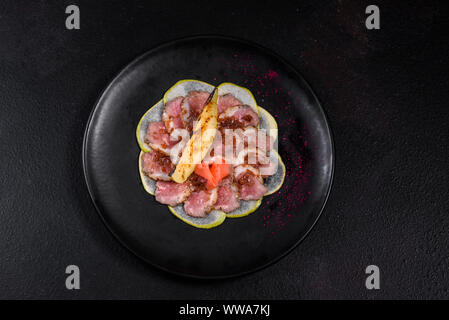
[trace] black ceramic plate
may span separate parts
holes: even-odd
[[[110,84],[103,93],[91,115],[86,131],[83,150],[84,171],[89,192],[98,211],[106,224],[120,242],[144,260],[164,270],[193,277],[208,278],[219,278],[239,275],[257,270],[277,260],[297,245],[309,232],[319,217],[329,194],[333,176],[334,165],[333,144],[330,130],[324,113],[312,90],[297,72],[277,55],[259,46],[239,40],[220,37],[194,37],[165,44],[144,54],[126,67]],[[263,203],[257,211],[243,218],[228,218],[219,226],[208,230],[194,228],[175,217],[166,206],[155,201],[154,197],[145,192],[140,180],[138,168],[139,147],[136,141],[135,133],[138,122],[147,109],[161,99],[165,91],[180,79],[197,79],[216,85],[225,82],[231,82],[249,88],[255,96],[257,102],[275,116],[279,126],[279,152],[287,168],[287,175],[283,186],[280,191],[263,199]]]

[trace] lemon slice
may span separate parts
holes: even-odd
[[[248,201],[240,200],[240,207],[233,211],[226,214],[227,217],[232,218],[237,218],[246,216],[252,213],[258,209],[262,202],[262,197],[261,199]]]
[[[270,135],[272,137],[273,141],[273,142],[277,140],[278,134],[278,127],[277,123],[275,119],[267,110],[260,106],[258,106],[260,123],[260,129],[262,129],[266,130],[266,133]]]
[[[183,205],[177,205],[179,206],[172,207],[168,206],[171,213],[184,222],[188,224],[197,228],[206,229],[213,228],[223,223],[226,218],[226,214],[224,212],[217,210],[212,210],[206,217],[200,218],[192,217],[186,214],[184,210]]]
[[[270,195],[278,191],[282,186],[284,182],[286,173],[286,168],[283,162],[281,157],[278,153],[277,151],[273,150],[271,151],[270,152],[270,160],[273,161],[278,161],[277,165],[277,169],[274,175],[268,177],[264,179],[264,184],[267,188],[267,193],[266,191],[265,196]]]
[[[211,93],[215,87],[212,85],[202,81],[196,80],[187,79],[185,80],[181,80],[175,83],[171,88],[167,90],[163,97],[164,104],[180,96],[185,97],[187,96],[189,92],[194,91],[205,91]]]
[[[148,126],[150,122],[162,121],[162,116],[164,105],[163,100],[160,100],[153,106],[148,110],[145,113],[140,120],[137,127],[136,132],[136,137],[139,145],[142,151],[147,152],[151,150],[150,146],[144,142],[145,137]]]
[[[218,88],[219,95],[224,95],[229,93],[242,102],[243,105],[247,105],[254,109],[258,115],[259,113],[258,108],[256,100],[254,96],[248,89],[229,82],[226,82],[219,85]]]
[[[139,172],[142,184],[145,190],[145,191],[154,196],[155,195],[156,185],[156,180],[150,178],[144,174],[143,170],[142,157],[145,152],[141,151],[139,155]]]

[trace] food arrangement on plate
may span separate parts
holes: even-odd
[[[141,151],[139,158],[139,170],[143,186],[159,203],[167,205],[170,211],[181,220],[197,228],[210,228],[218,226],[228,217],[243,217],[257,210],[264,196],[271,195],[280,189],[284,181],[286,170],[281,158],[277,151],[277,124],[273,116],[258,104],[249,90],[231,83],[223,83],[216,87],[205,82],[194,80],[181,80],[168,90],[161,99],[143,115],[137,127],[136,134]]]

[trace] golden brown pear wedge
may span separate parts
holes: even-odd
[[[181,183],[186,181],[188,177],[192,174],[195,168],[196,164],[200,163],[207,154],[212,144],[216,134],[218,125],[217,122],[218,113],[217,108],[218,90],[214,89],[200,116],[198,121],[194,126],[192,135],[190,139],[187,143],[183,151],[180,159],[171,177],[174,182]]]

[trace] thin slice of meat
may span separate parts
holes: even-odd
[[[184,209],[186,213],[190,216],[195,217],[204,217],[213,209],[215,204],[217,200],[218,195],[217,188],[215,188],[209,191],[202,190],[197,192],[193,192],[190,196],[184,203]]]
[[[256,148],[260,149],[265,152],[269,151],[273,148],[274,142],[272,138],[267,134],[266,130],[257,128],[252,126],[249,126],[241,128],[233,129],[221,128],[219,131],[223,137],[223,141],[226,141],[226,136],[233,136],[233,142],[238,144],[239,149],[242,149],[243,147],[252,148]]]
[[[242,128],[250,126],[256,127],[259,123],[259,118],[256,112],[249,106],[245,105],[237,106],[230,107],[225,111],[219,115],[218,119],[219,123],[222,128],[228,128],[233,129]]]
[[[184,126],[181,117],[181,105],[184,98],[180,96],[166,103],[162,116],[162,119],[165,125],[167,132],[170,133],[175,129],[180,128],[184,128]]]
[[[207,180],[204,178],[198,175],[194,172],[189,176],[188,180],[187,180],[190,185],[192,192],[197,192],[202,190],[206,190],[206,186]]]
[[[217,134],[206,156],[203,160],[205,162],[212,163],[216,159],[221,157],[228,163],[232,164],[235,166],[242,164],[268,164],[266,152],[271,149],[272,141],[271,137],[267,135],[265,130],[258,129],[252,126],[244,128],[232,129],[222,128],[216,132]],[[248,159],[246,158],[259,160],[257,162],[245,161]],[[251,157],[247,157],[249,153]]]
[[[239,207],[240,205],[238,190],[237,186],[233,183],[231,178],[224,178],[220,183],[218,187],[218,194],[217,201],[215,204],[215,209],[223,211],[227,213],[233,211]]]
[[[250,165],[246,164],[242,164],[235,167],[234,166],[233,175],[234,181],[238,181],[244,174],[248,173],[257,177],[261,179],[260,174],[260,172],[257,167]]]
[[[234,179],[232,174],[227,177],[222,179],[222,180],[219,185],[225,185],[232,184],[234,183]]]
[[[221,134],[219,130],[217,133],[211,146],[208,152],[202,161],[210,164],[221,158],[224,158],[224,151],[225,151],[223,143],[223,139]]]
[[[210,95],[210,93],[203,91],[190,91],[187,96],[183,100],[181,106],[181,118],[184,126],[190,133],[193,128],[193,124],[199,117],[203,109],[206,102]]]
[[[170,180],[169,174],[173,170],[174,166],[171,161],[169,156],[167,156],[158,151],[152,151],[144,153],[142,156],[142,162],[143,170],[144,174],[151,178],[155,180],[163,180],[167,181]]]
[[[217,104],[218,114],[220,114],[225,111],[230,107],[242,105],[242,102],[233,96],[233,95],[229,93],[224,95],[219,96]]]
[[[168,132],[167,131],[165,126],[163,122],[150,122],[148,126],[147,132],[144,140],[153,150],[157,150],[167,155],[171,154],[170,153],[170,149],[179,142],[179,138],[177,141],[172,141]]]
[[[257,148],[265,152],[267,152],[271,150],[273,146],[273,139],[267,134],[265,130],[250,126],[243,129],[243,132],[236,131],[240,135],[245,147],[250,148]]]
[[[188,183],[183,183],[179,184],[171,181],[157,181],[156,186],[155,197],[157,201],[163,204],[166,204],[170,206],[175,206],[185,201],[189,197],[191,193],[190,184]]]
[[[266,152],[260,149],[254,148],[244,148],[241,150],[239,150],[239,152],[235,158],[233,163],[236,167],[237,166],[244,164],[248,164],[257,168],[257,167],[265,165],[269,165],[270,161],[269,157],[266,154]]]
[[[244,129],[238,129],[222,128],[218,131],[221,135],[222,139],[222,146],[216,149],[222,152],[217,154],[221,155],[225,159],[226,163],[234,164],[236,161],[236,156],[244,147],[243,139],[243,135]]]
[[[266,164],[259,164],[258,167],[259,170],[261,175],[264,178],[273,175],[277,172],[278,166],[278,161],[273,161],[273,159],[269,157],[267,157],[268,159],[268,163]]]
[[[263,183],[263,179],[260,174],[260,171],[256,168],[252,166],[248,165],[242,165],[235,168],[234,175],[236,181],[238,186],[240,199],[245,200],[257,200],[263,197],[267,190]]]

